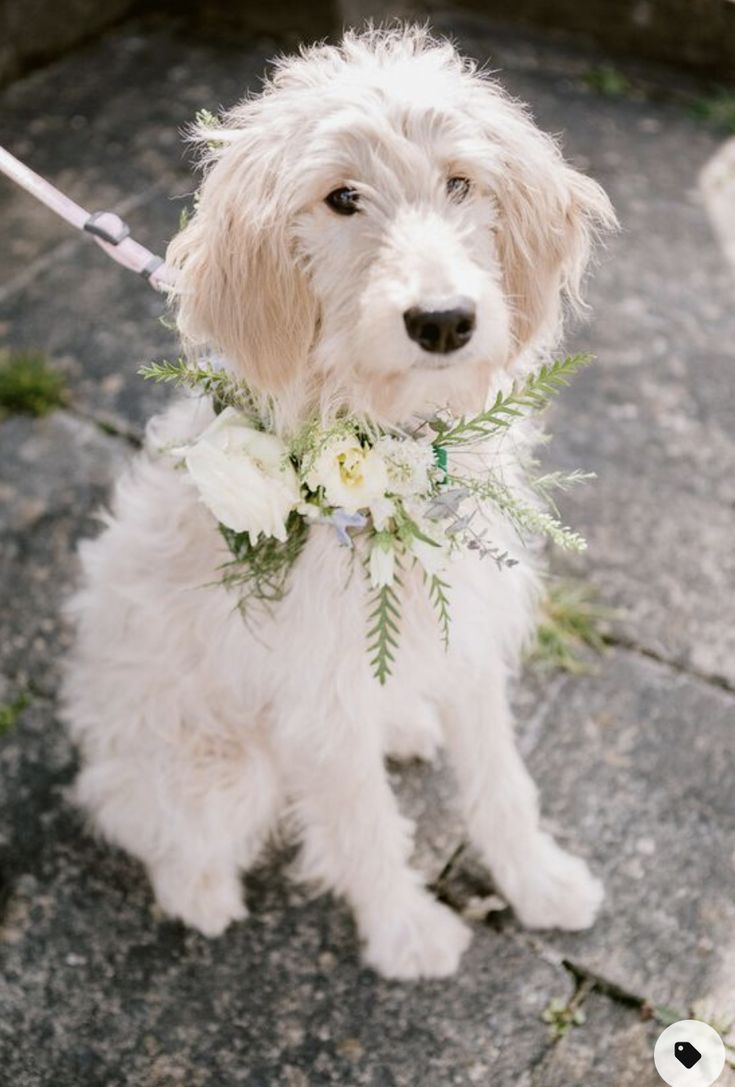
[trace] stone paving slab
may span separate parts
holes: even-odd
[[[609,656],[597,675],[565,681],[548,704],[530,765],[542,788],[544,812],[563,838],[583,851],[606,884],[607,898],[598,922],[589,933],[549,937],[545,942],[582,967],[656,1004],[688,1011],[694,1004],[709,1004],[735,1019],[735,695],[623,650]]]
[[[124,463],[128,452],[124,444],[105,434],[95,424],[68,411],[58,411],[39,420],[20,416],[5,419],[0,426],[0,458],[3,468],[0,484],[0,538],[31,534],[38,523],[74,510],[80,515],[107,495],[111,482]]]
[[[522,746],[540,789],[545,823],[566,847],[582,855],[606,885],[606,900],[594,929],[581,934],[524,934],[509,911],[489,913],[488,920],[509,934],[529,941],[555,961],[568,960],[580,973],[656,1007],[674,1009],[684,1018],[694,1009],[711,1011],[722,1021],[735,1023],[735,699],[729,692],[623,649],[610,654],[595,675],[565,678],[552,689],[534,721],[521,719]],[[493,881],[470,851],[461,854],[445,877],[446,893],[459,910],[468,901],[480,902],[494,894]]]
[[[645,1020],[640,1016],[594,992],[584,1002],[585,1023],[581,1026],[572,1028],[567,1035],[552,1047],[534,1070],[530,1080],[530,1087],[639,1087],[661,1087],[662,1081],[657,1072],[653,1060],[654,1046],[663,1026],[651,1019]],[[735,1087],[735,1072],[727,1065],[717,1081],[717,1087]]]
[[[79,536],[97,531],[92,516],[107,496],[111,479],[120,470],[130,452],[126,444],[105,434],[94,424],[61,410],[43,419],[11,418],[0,423],[0,676],[19,690],[32,689],[51,694],[55,693],[64,635],[58,608],[71,591],[77,574],[73,548]]]
[[[661,1087],[662,1082],[655,1069],[652,1056],[656,1039],[662,1028],[651,1022],[646,1023],[626,1009],[613,1004],[607,999],[593,993],[584,1003],[585,1023],[579,1027],[575,1027],[551,1049],[535,1070],[531,1079],[531,1087],[647,1087]],[[725,1087],[724,1079],[719,1087]]]

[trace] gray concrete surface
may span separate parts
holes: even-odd
[[[528,935],[500,908],[475,923],[476,939],[456,980],[407,986],[384,983],[362,967],[348,911],[326,898],[311,900],[284,878],[288,856],[274,854],[249,882],[250,920],[212,943],[158,917],[139,865],[94,840],[64,799],[75,757],[54,715],[60,662],[68,635],[58,609],[74,578],[73,543],[94,528],[93,513],[147,417],[167,395],[134,376],[139,361],[176,350],[155,295],[21,194],[0,184],[0,333],[8,346],[43,348],[69,379],[68,408],[44,420],[5,419],[0,428],[0,702],[26,691],[32,699],[16,728],[0,738],[0,1083],[20,1087],[197,1087],[341,1084],[524,1087],[654,1087],[652,1047],[660,1027],[654,1008],[735,1018],[735,641],[733,362],[735,281],[708,219],[697,179],[721,140],[661,94],[599,99],[585,85],[586,59],[529,37],[495,37],[480,18],[437,16],[467,50],[501,68],[511,90],[530,101],[541,125],[562,134],[567,153],[607,185],[624,223],[591,285],[592,323],[571,333],[571,345],[600,356],[555,407],[550,462],[598,471],[598,483],[564,499],[563,514],[588,535],[590,550],[572,569],[590,579],[617,610],[610,651],[587,677],[527,675],[518,694],[521,739],[541,788],[549,824],[605,877],[609,893],[604,912],[594,931],[580,936]],[[122,205],[137,237],[158,250],[173,230],[192,184],[176,133],[198,107],[231,102],[256,76],[274,45],[264,40],[234,50],[189,41],[175,29],[134,24],[11,88],[2,98],[2,142],[91,206]],[[420,858],[425,874],[455,907],[481,919],[494,888],[460,845],[443,774],[415,767],[392,771],[406,808],[421,818]],[[555,1041],[541,1016],[552,1000],[578,1001],[587,1020]]]
[[[68,0],[63,4],[48,0],[5,0],[0,9],[0,85],[10,81],[33,65],[46,62],[67,51],[79,42],[94,36],[107,26],[125,17],[135,5],[135,0],[108,0],[103,4],[90,0]]]
[[[592,41],[607,50],[697,66],[710,78],[715,74],[732,77],[735,72],[735,14],[728,0],[595,0],[582,4],[574,0],[492,0],[491,5],[481,0],[462,0],[466,5],[476,11],[523,25],[533,25],[576,36],[583,47]]]

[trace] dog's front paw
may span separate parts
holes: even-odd
[[[592,926],[603,901],[604,891],[602,883],[593,876],[583,860],[565,851],[549,836],[543,835],[517,886],[509,897],[519,919],[525,927],[536,929],[560,929],[579,932]]]
[[[386,753],[391,760],[398,762],[410,762],[416,760],[429,763],[433,763],[436,759],[440,744],[440,737],[428,731],[423,730],[409,731],[402,731],[395,729],[391,733]]]
[[[385,753],[393,760],[400,762],[417,759],[428,762],[433,762],[442,743],[442,731],[439,718],[434,707],[422,700],[409,708],[399,707],[399,712],[385,723]]]
[[[364,958],[368,965],[387,978],[404,980],[445,977],[454,973],[470,941],[471,931],[450,909],[434,900],[430,895],[422,892],[395,913],[389,907],[378,923],[371,926],[368,933]]]
[[[207,869],[194,878],[179,866],[166,864],[155,868],[150,873],[158,903],[164,912],[211,938],[221,935],[232,922],[243,920],[248,914],[243,900],[241,883],[236,873],[218,868]]]

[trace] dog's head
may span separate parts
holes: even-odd
[[[262,94],[244,102],[197,136],[209,147],[195,216],[171,244],[168,257],[179,270],[179,327],[188,343],[218,348],[256,388],[300,404],[315,395],[390,419],[450,401],[463,410],[484,396],[493,370],[508,366],[535,349],[549,346],[559,334],[564,297],[580,305],[580,284],[595,231],[614,224],[612,207],[598,184],[566,165],[554,141],[537,129],[524,109],[444,42],[433,41],[425,30],[412,29],[347,36],[340,47],[320,46],[280,62]]]

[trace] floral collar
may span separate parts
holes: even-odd
[[[504,569],[517,562],[493,540],[491,527],[499,515],[513,527],[524,544],[530,535],[542,535],[563,548],[582,551],[586,542],[557,518],[549,492],[591,478],[584,472],[536,474],[534,462],[522,463],[522,486],[505,476],[496,443],[488,453],[488,440],[506,433],[517,420],[539,412],[590,357],[577,355],[545,365],[521,385],[499,394],[484,412],[460,419],[440,411],[407,433],[370,426],[349,415],[324,426],[314,421],[286,439],[273,434],[267,407],[259,403],[250,390],[227,371],[184,361],[155,363],[140,370],[145,378],[176,383],[213,396],[220,411],[198,439],[175,451],[216,522],[232,556],[223,569],[222,582],[236,593],[243,613],[255,603],[273,604],[284,596],[292,569],[316,523],[331,524],[341,544],[352,549],[364,566],[368,585],[366,644],[373,673],[382,685],[391,673],[399,645],[401,618],[401,569],[412,564],[421,570],[445,646],[450,637],[450,584],[445,578],[457,552],[474,552],[478,559],[489,558]],[[457,452],[474,452],[471,471]]]

